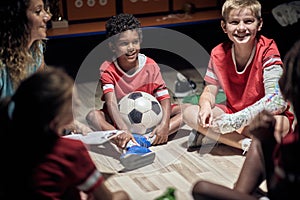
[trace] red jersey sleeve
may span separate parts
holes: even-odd
[[[88,191],[92,191],[96,186],[103,183],[104,179],[100,172],[98,172],[84,144],[80,141],[67,138],[60,138],[53,149],[46,157],[44,161],[38,166],[36,171],[34,175],[34,181],[37,191],[40,195],[39,196],[51,197],[51,199],[61,199],[62,196],[78,196],[78,190]]]

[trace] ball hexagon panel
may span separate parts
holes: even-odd
[[[122,103],[121,100],[118,105],[118,106],[120,113],[126,114],[126,115],[130,113],[130,111],[134,109],[135,105],[135,101],[132,99],[128,99],[130,98],[126,99],[126,101],[122,99]]]
[[[146,112],[151,110],[152,108],[152,101],[147,98],[143,97],[135,99],[134,104],[134,109],[142,113],[146,113]]]

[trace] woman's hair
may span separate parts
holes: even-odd
[[[222,8],[222,13],[223,20],[227,21],[230,12],[235,9],[248,8],[250,9],[257,19],[260,19],[261,17],[261,5],[259,1],[255,0],[246,0],[248,1],[242,0],[226,0],[223,5]]]
[[[22,79],[23,80],[26,76],[27,70],[27,66],[32,65],[36,57],[42,57],[42,52],[39,47],[44,44],[41,40],[35,41],[31,47],[32,54],[28,50],[28,45],[30,37],[30,31],[28,25],[28,20],[26,12],[30,5],[31,0],[1,0],[0,3],[0,44],[0,68],[6,66],[13,82],[14,87],[16,88]]]
[[[300,98],[300,87],[299,83],[300,77],[300,41],[299,39],[287,53],[285,56],[284,61],[283,61],[285,66],[284,69],[283,75],[281,77],[279,81],[279,85],[283,95],[285,99],[291,102],[298,120],[300,120],[300,108],[299,100]]]
[[[114,16],[113,16],[106,22],[105,26],[106,30],[106,34],[107,38],[108,38],[121,33],[128,30],[137,30],[141,41],[142,39],[142,34],[140,21],[131,14],[121,13],[121,14]]]

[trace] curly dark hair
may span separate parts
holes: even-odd
[[[107,38],[108,38],[121,33],[128,30],[132,30],[137,29],[141,40],[142,38],[141,24],[139,20],[131,14],[124,13],[120,13],[119,15],[113,16],[106,22],[105,26],[106,30],[106,34]]]
[[[0,68],[6,66],[16,89],[21,80],[23,80],[26,76],[27,71],[26,68],[28,65],[32,64],[34,59],[33,56],[40,57],[42,53],[40,50],[39,46],[44,44],[42,41],[35,41],[31,47],[31,51],[35,53],[32,56],[28,50],[28,44],[30,36],[30,31],[28,25],[28,20],[26,12],[30,4],[31,0],[0,0],[0,39]]]

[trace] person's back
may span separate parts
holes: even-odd
[[[104,186],[104,178],[96,168],[89,154],[85,145],[80,141],[70,139],[61,137],[62,129],[73,120],[72,108],[73,88],[73,79],[60,69],[50,67],[45,71],[37,72],[22,82],[12,97],[4,100],[0,104],[0,119],[6,120],[7,124],[0,124],[1,128],[1,138],[11,144],[11,149],[6,149],[2,144],[0,148],[2,160],[4,164],[0,166],[1,182],[0,194],[1,199],[81,199],[81,192],[94,196],[95,199],[110,199],[118,195],[122,199],[129,199],[128,195],[123,192],[112,193]]]

